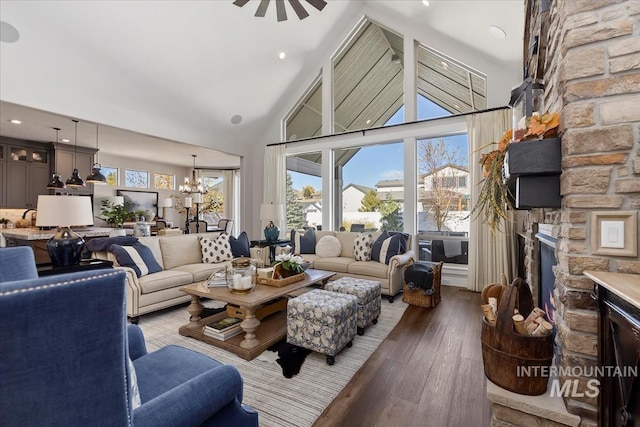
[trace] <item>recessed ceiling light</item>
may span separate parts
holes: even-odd
[[[16,119],[11,119],[10,122],[14,124],[18,124],[16,125],[22,124],[22,122],[20,120]]]
[[[423,0],[422,3],[423,5],[428,7],[430,4],[431,3],[427,0]]]
[[[234,115],[233,117],[232,115],[231,122],[233,124],[239,124],[242,120],[242,116],[240,115]]]
[[[453,107],[457,109],[460,110],[460,106],[456,104],[452,105],[455,106]]]
[[[279,59],[285,59],[286,55],[286,53],[284,52],[280,52],[278,55]]]
[[[494,37],[498,39],[505,39],[506,37],[506,32],[501,28],[497,26],[493,25],[490,25],[488,29],[489,33]]]
[[[62,142],[69,143],[70,141],[71,140],[65,138],[61,140]]]
[[[441,63],[442,67],[446,69],[447,67],[448,69],[448,63],[447,63],[443,61],[441,61]]]
[[[371,119],[368,119],[366,122],[367,125],[371,123]]]

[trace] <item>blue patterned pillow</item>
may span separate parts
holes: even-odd
[[[377,261],[385,264],[389,264],[389,260],[394,256],[403,253],[403,243],[406,247],[406,242],[401,234],[394,234],[392,237],[388,232],[384,231],[373,244],[371,255],[371,260]]]
[[[291,243],[293,247],[292,251],[295,255],[306,254],[315,254],[316,241],[315,230],[310,228],[303,234],[298,233],[292,228],[291,235]]]
[[[247,233],[243,231],[239,234],[237,238],[233,236],[229,236],[229,243],[231,247],[233,258],[246,257],[250,257],[250,242]]]
[[[138,278],[151,273],[162,271],[161,267],[155,259],[150,248],[136,241],[132,246],[111,245],[109,249],[115,256],[117,261],[120,266],[133,268]]]

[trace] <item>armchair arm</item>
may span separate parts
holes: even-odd
[[[143,334],[140,328],[137,325],[131,324],[127,326],[128,341],[129,351],[129,355],[132,360],[135,360],[142,356],[146,355],[147,351],[145,342]]]
[[[403,254],[396,255],[391,258],[389,264],[389,269],[394,268],[402,266],[407,263],[410,259],[415,259],[415,254],[413,250],[409,250],[411,251],[408,251]]]
[[[136,427],[145,426],[154,427],[199,426],[230,403],[236,405],[238,409],[243,411],[240,400],[243,386],[242,379],[237,369],[230,365],[221,365],[206,372],[145,403],[133,412],[134,423]]]

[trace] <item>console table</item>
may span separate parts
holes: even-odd
[[[54,267],[51,263],[37,264],[36,266],[39,277],[55,275],[75,272],[108,268],[112,268],[113,264],[111,261],[95,259],[89,259],[87,260],[81,260],[79,265]]]

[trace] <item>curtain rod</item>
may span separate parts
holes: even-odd
[[[463,117],[469,115],[478,114],[495,111],[512,108],[508,106],[502,106],[500,107],[496,107],[464,113],[455,114],[455,115],[432,118],[403,123],[400,123],[392,125],[379,127],[354,130],[337,134],[323,135],[289,141],[267,144],[267,147],[290,144],[292,143],[305,142],[331,137],[348,135],[358,133],[362,133],[364,137],[365,131],[374,131],[380,129],[385,129],[419,123],[424,123],[458,117]]]

